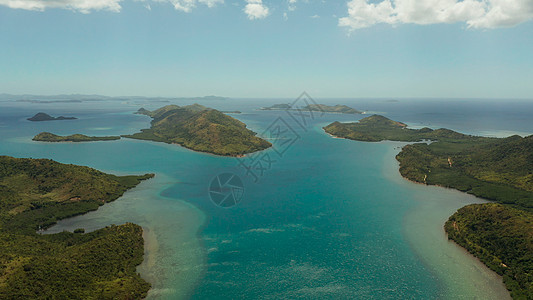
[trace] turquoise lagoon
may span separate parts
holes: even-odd
[[[200,104],[226,110],[240,110],[244,114],[234,115],[260,134],[279,118],[285,121],[299,137],[280,157],[272,149],[262,152],[271,156],[271,163],[257,182],[235,159],[194,152],[174,145],[125,139],[107,142],[57,144],[32,142],[30,137],[42,131],[64,134],[112,135],[132,133],[149,126],[149,117],[131,114],[142,106],[150,109],[169,104],[145,100],[96,102],[77,104],[36,104],[0,102],[0,154],[19,157],[50,158],[61,162],[85,165],[116,174],[157,173],[156,177],[127,192],[123,197],[88,214],[63,221],[50,229],[50,233],[81,228],[92,230],[111,224],[134,222],[143,226],[146,245],[145,261],[137,270],[154,285],[149,294],[150,299],[256,299],[304,298],[345,299],[355,298],[480,299],[504,299],[509,297],[499,277],[446,238],[441,225],[453,212],[464,205],[484,201],[457,191],[411,183],[400,177],[394,157],[402,143],[365,143],[331,138],[320,128],[333,121],[351,121],[365,117],[331,114],[318,116],[299,127],[285,111],[256,111],[258,107],[289,101],[291,99],[238,99],[222,101],[205,101]],[[396,103],[380,100],[325,100],[319,102],[348,104],[356,108],[380,113],[415,126],[445,127],[471,133],[500,136],[514,133],[531,134],[533,105],[528,101],[488,101],[402,100]],[[219,173],[233,172],[243,180],[245,191],[242,201],[232,208],[219,208],[208,197],[209,182]],[[41,110],[54,115],[71,115],[81,118],[73,121],[31,122],[24,120]],[[179,105],[191,103],[184,101],[174,101]]]

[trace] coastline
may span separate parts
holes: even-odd
[[[414,252],[431,272],[443,283],[441,298],[448,299],[479,297],[483,299],[511,299],[510,294],[503,282],[503,277],[492,270],[464,248],[448,238],[444,228],[444,224],[452,214],[460,208],[470,204],[479,203],[488,203],[489,201],[454,189],[437,185],[430,185],[420,182],[413,181],[403,176],[399,170],[399,161],[395,158],[405,145],[413,144],[413,142],[404,142],[384,140],[375,143],[388,145],[389,149],[383,161],[383,176],[387,179],[404,186],[413,191],[413,198],[419,204],[404,217],[403,233]],[[354,142],[358,141],[330,135],[322,128],[322,132],[334,138],[348,140]],[[439,193],[430,193],[431,189],[438,189]]]
[[[198,153],[208,154],[217,157],[225,157],[242,158],[249,154],[250,154],[266,150],[271,148],[273,146],[272,145],[267,148],[246,153],[242,154],[238,154],[226,155],[218,154],[213,152],[197,150],[189,147],[187,147],[181,144],[173,142],[167,142],[157,141],[145,139],[140,139],[127,136],[121,136],[121,137],[126,139],[152,142],[157,143],[162,143],[170,145],[174,145],[179,146],[185,149]]]
[[[204,213],[189,203],[163,197],[159,194],[177,181],[163,173],[156,173],[156,177],[146,184],[142,182],[136,187],[127,191],[122,197],[101,207],[95,211],[60,221],[48,229],[48,233],[60,232],[64,230],[72,231],[78,228],[85,228],[87,232],[112,224],[132,222],[143,227],[144,250],[144,261],[136,267],[142,278],[149,282],[152,286],[147,295],[146,299],[188,299],[205,271],[206,265],[205,253],[198,234],[203,227],[206,219]],[[116,174],[125,171],[106,171]]]
[[[463,298],[472,293],[483,299],[511,299],[509,292],[503,283],[503,278],[489,268],[465,249],[453,241],[449,240],[443,226],[445,221],[458,209],[466,205],[476,203],[487,203],[488,201],[453,189],[411,181],[400,174],[399,169],[399,163],[395,157],[400,150],[396,145],[407,145],[407,142],[397,142],[385,141],[380,143],[395,145],[389,149],[383,164],[383,174],[387,179],[403,185],[407,185],[413,190],[420,190],[420,194],[414,191],[414,198],[418,205],[404,217],[404,226],[403,233],[406,237],[413,250],[436,277],[443,282],[443,297],[452,299]],[[427,189],[438,189],[440,193],[432,193]]]

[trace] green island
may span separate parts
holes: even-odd
[[[104,173],[88,167],[63,164],[47,159],[31,159],[0,156],[0,299],[144,299],[151,285],[141,278],[136,271],[136,266],[143,262],[144,246],[141,226],[129,223],[118,226],[113,225],[88,233],[82,229],[54,234],[38,234],[37,230],[49,228],[59,220],[86,213],[120,197],[125,191],[134,187],[142,181],[154,177],[153,173],[140,176],[117,176]]]
[[[517,135],[504,138],[493,138],[467,135],[447,129],[410,129],[404,124],[376,114],[353,123],[334,122],[324,127],[325,132],[336,137],[368,142],[376,142],[385,140],[411,142],[415,144],[406,145],[396,157],[400,164],[400,172],[403,177],[415,182],[452,188],[499,203],[491,203],[466,206],[451,216],[445,227],[448,237],[480,259],[490,268],[504,277],[504,281],[514,299],[533,299],[533,135],[523,138]]]
[[[38,134],[32,138],[33,141],[54,142],[79,142],[102,141],[106,141],[117,140],[121,138],[120,136],[104,136],[100,137],[92,136],[88,136],[81,134],[75,134],[66,136],[62,136],[56,135],[52,133],[47,132],[43,132]]]
[[[321,104],[310,104],[302,108],[302,110],[322,112],[329,113],[355,114],[363,114],[363,112],[347,106],[345,105],[336,105],[332,106]],[[289,104],[276,104],[269,107],[260,108],[260,110],[296,110]]]
[[[143,108],[139,109],[136,113],[146,115],[152,118],[150,129],[144,129],[139,133],[131,135],[123,135],[122,137],[168,143],[173,144],[177,144],[195,151],[205,152],[225,156],[240,156],[250,153],[266,149],[271,147],[271,143],[256,136],[256,133],[246,128],[246,125],[242,122],[217,110],[196,104],[180,107],[176,105],[168,105],[153,111],[149,111]]]
[[[64,120],[74,120],[78,118],[74,117],[67,117],[61,116],[57,117],[53,117],[45,113],[41,112],[38,113],[32,117],[27,119],[27,120],[32,121],[45,121]]]
[[[221,111],[222,113],[229,114],[240,114],[243,112],[239,111],[235,110],[236,111]]]

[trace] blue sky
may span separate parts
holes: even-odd
[[[305,90],[315,97],[404,97],[533,98],[533,0],[494,0],[482,2],[475,0],[416,0],[384,0],[368,2],[364,0],[337,1],[185,0],[135,1],[125,0],[0,0],[0,93],[27,94],[53,94],[74,93],[110,95],[175,96],[219,95],[233,97],[293,97]]]

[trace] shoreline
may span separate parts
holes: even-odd
[[[231,155],[225,155],[214,153],[215,152],[202,151],[190,148],[178,143],[157,141],[145,139],[141,139],[124,136],[121,136],[121,138],[133,140],[143,141],[145,142],[162,143],[169,145],[175,145],[188,150],[192,151],[192,152],[205,154],[217,157],[239,158],[242,158],[247,156],[247,155],[270,149],[272,145],[267,148],[248,153]]]
[[[486,294],[480,297],[486,299],[511,299],[510,294],[503,282],[503,277],[490,269],[480,260],[458,244],[448,238],[443,226],[445,222],[454,211],[466,205],[477,203],[484,203],[488,201],[457,190],[433,185],[412,185],[413,181],[402,176],[399,171],[399,163],[395,158],[399,150],[395,147],[391,147],[388,151],[384,160],[383,169],[385,177],[399,184],[406,185],[414,192],[413,197],[418,204],[404,216],[404,227],[402,231],[413,251],[430,271],[438,278],[442,280],[443,298],[449,298],[450,294],[458,297],[473,289]],[[427,190],[432,188],[444,191],[440,193],[431,193]],[[389,144],[409,144],[405,142],[385,142]],[[468,282],[461,280],[467,278]]]
[[[143,230],[144,254],[142,263],[135,267],[143,279],[150,283],[151,287],[145,299],[158,299],[162,298],[181,299],[187,299],[194,291],[205,272],[206,262],[205,252],[203,248],[200,234],[206,220],[206,215],[192,204],[182,200],[177,200],[159,195],[177,180],[162,173],[158,172],[153,180],[148,184],[141,184],[134,188],[127,191],[122,197],[101,207],[97,210],[85,214],[62,220],[48,230],[55,232],[60,232],[64,230],[72,231],[77,228],[85,228],[87,232],[112,224],[119,224],[125,222],[132,222],[141,226]],[[166,226],[161,227],[161,219]],[[115,171],[112,173],[122,173],[122,171]]]
[[[446,194],[458,194],[453,199],[443,199],[439,203],[428,199],[417,199],[419,205],[404,217],[404,227],[403,231],[413,251],[436,277],[443,281],[443,290],[448,294],[461,295],[460,289],[466,291],[472,287],[464,282],[459,281],[450,273],[471,273],[469,277],[473,286],[484,292],[493,291],[490,295],[486,295],[486,299],[511,299],[510,294],[503,282],[503,277],[490,269],[480,260],[454,241],[449,239],[444,229],[444,222],[458,209],[466,205],[477,203],[486,203],[491,201],[454,189],[438,185],[432,185],[414,181],[402,175],[399,170],[400,163],[395,157],[401,152],[403,147],[416,142],[385,141],[373,142],[391,145],[384,159],[383,169],[385,178],[400,184],[417,184],[410,187],[415,190],[422,188],[421,192],[427,192],[427,189],[432,187],[446,191]],[[439,255],[442,249],[433,249],[434,245],[428,243],[437,231],[439,236],[438,244],[450,252],[442,255],[448,256],[444,258]],[[429,219],[421,227],[417,222],[431,215],[440,218],[438,224]],[[358,142],[364,142],[331,135],[322,128],[322,132],[334,138]],[[443,266],[441,260],[452,260],[452,264]],[[450,211],[445,215],[438,215],[444,209]],[[453,205],[457,201],[465,202]],[[428,235],[428,231],[434,233]],[[419,239],[425,234],[425,238]],[[445,294],[440,296],[447,298]],[[455,292],[454,288],[459,289]],[[469,265],[468,269],[464,268]],[[477,288],[483,286],[485,288]]]

